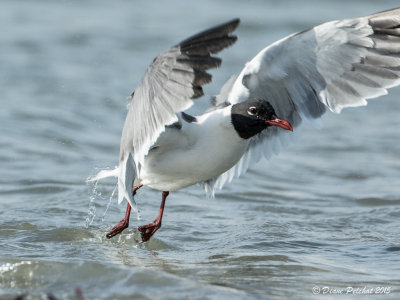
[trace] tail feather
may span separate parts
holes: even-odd
[[[121,203],[125,198],[131,205],[135,209],[136,204],[133,198],[132,191],[133,187],[133,183],[136,176],[136,168],[133,157],[131,153],[129,153],[122,162],[121,160],[119,165],[118,186],[118,203]]]
[[[119,166],[114,169],[110,170],[102,170],[94,176],[88,178],[86,182],[92,182],[111,177],[115,177],[118,178],[118,205],[125,199],[129,202],[134,210],[136,210],[136,204],[133,198],[132,192],[134,180],[136,176],[136,167],[131,153],[129,153],[123,161],[120,161]]]

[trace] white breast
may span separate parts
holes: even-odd
[[[155,144],[155,148],[149,152],[145,159],[144,165],[140,173],[140,178],[142,183],[154,189],[164,191],[171,191],[180,189],[210,179],[223,173],[236,164],[245,152],[248,142],[238,136],[231,123],[230,105],[229,107],[211,112],[198,117],[198,122],[190,123],[184,123],[181,130],[168,128],[159,138]]]

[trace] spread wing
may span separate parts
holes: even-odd
[[[243,69],[231,89],[227,100],[232,104],[251,98],[267,99],[275,109],[278,116],[291,122],[296,131],[302,123],[319,119],[328,110],[338,113],[344,108],[366,105],[366,99],[377,97],[387,93],[386,89],[400,84],[400,8],[359,18],[328,22],[308,30],[287,37],[267,47],[255,56]],[[215,188],[220,188],[226,182],[246,171],[251,164],[257,162],[262,157],[268,158],[277,153],[291,141],[291,133],[277,128],[270,128],[251,140],[247,152],[234,167],[219,177],[206,183],[206,190],[213,192]]]
[[[120,147],[120,155],[118,188],[119,202],[125,198],[129,201],[133,201],[131,194],[133,182],[146,154],[162,132],[165,130],[165,126],[178,121],[176,114],[186,109],[192,105],[192,100],[203,95],[202,85],[211,82],[211,75],[205,71],[221,65],[221,60],[211,55],[233,44],[237,40],[236,36],[230,35],[235,29],[239,23],[239,18],[231,21],[212,28],[191,37],[181,42],[177,45],[167,50],[155,58],[153,62],[148,68],[140,84],[132,94],[128,112],[123,130]]]

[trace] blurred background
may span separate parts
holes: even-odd
[[[86,183],[86,178],[103,168],[114,167],[118,162],[120,136],[126,113],[127,100],[155,55],[193,34],[236,17],[241,17],[237,44],[219,54],[224,64],[217,70],[212,70],[213,82],[204,88],[207,95],[214,95],[232,74],[239,73],[244,64],[270,43],[287,35],[331,20],[361,16],[398,6],[398,0],[311,1],[227,1],[192,1],[18,0],[2,0],[0,12],[0,84],[1,90],[0,129],[0,300],[27,293],[29,299],[45,298],[50,293],[60,299],[74,298],[74,288],[80,286],[86,299],[254,299],[285,298],[310,299],[313,287],[345,288],[350,287],[390,287],[390,292],[384,299],[398,299],[400,287],[399,231],[400,221],[400,88],[391,89],[389,95],[369,102],[367,107],[344,110],[341,115],[328,115],[322,129],[304,128],[301,138],[280,155],[267,162],[263,162],[216,194],[216,199],[207,199],[201,186],[194,186],[169,195],[162,228],[149,243],[139,244],[135,226],[152,222],[158,211],[161,194],[144,188],[137,195],[140,212],[140,221],[133,215],[130,229],[111,240],[105,239],[105,233],[123,217],[126,204],[118,206],[112,195],[116,183],[112,180],[101,182],[96,186]],[[204,96],[190,112],[200,112],[207,107],[209,98]]]

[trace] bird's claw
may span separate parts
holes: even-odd
[[[137,228],[141,235],[142,242],[144,242],[148,241],[161,226],[161,223],[154,221],[156,222],[151,223],[147,225],[140,226]]]
[[[121,233],[122,233],[122,231],[129,227],[129,222],[128,222],[124,219],[122,219],[119,223],[110,230],[106,235],[107,238],[109,239]]]

